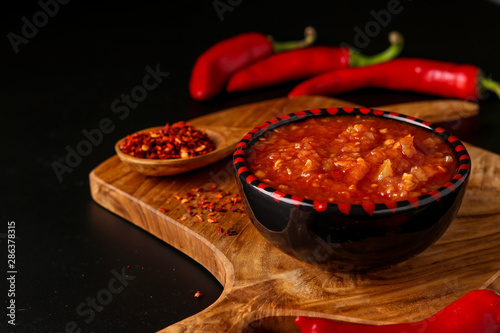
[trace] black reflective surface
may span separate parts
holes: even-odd
[[[202,310],[218,298],[223,288],[207,271],[179,252],[95,204],[89,195],[88,174],[93,168],[112,155],[115,140],[139,129],[192,118],[236,105],[285,96],[295,83],[248,92],[222,95],[203,103],[190,100],[187,88],[191,68],[197,56],[216,41],[247,31],[260,31],[281,40],[300,39],[305,25],[313,25],[318,31],[318,44],[354,46],[366,54],[376,53],[387,46],[386,35],[392,30],[399,30],[407,39],[403,56],[472,63],[481,67],[486,75],[500,80],[500,66],[498,62],[500,6],[493,1],[330,1],[289,2],[285,1],[166,1],[120,2],[41,0],[3,3],[1,12],[0,123],[2,127],[2,161],[0,226],[3,279],[0,292],[4,313],[0,322],[0,332],[108,332],[112,331],[153,332]],[[481,115],[465,120],[453,121],[443,125],[462,140],[499,153],[500,102],[494,95],[480,101]],[[419,94],[371,89],[364,89],[337,97],[370,106],[433,98]],[[7,252],[8,224],[15,221],[15,286],[16,326],[8,325],[9,290]],[[201,298],[192,297],[198,289],[205,295]]]

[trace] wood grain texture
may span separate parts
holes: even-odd
[[[423,101],[397,104],[385,106],[377,106],[378,109],[400,113],[410,114],[417,118],[424,119],[432,123],[449,121],[457,119],[470,117],[477,114],[479,111],[479,107],[477,103],[460,100],[434,100],[432,101]]]
[[[490,287],[500,292],[500,156],[473,146],[467,145],[473,164],[469,187],[458,215],[448,230],[439,241],[415,258],[387,269],[368,273],[346,274],[332,274],[307,265],[284,254],[268,243],[255,229],[245,214],[228,212],[221,217],[217,226],[238,231],[237,236],[226,236],[217,232],[216,225],[204,222],[180,221],[186,212],[185,207],[176,200],[172,200],[172,195],[185,193],[193,188],[216,184],[223,190],[238,193],[229,157],[202,169],[175,176],[159,178],[140,175],[114,156],[99,165],[89,176],[93,199],[104,207],[175,247],[206,267],[224,285],[224,291],[218,300],[204,311],[166,328],[160,332],[294,332],[293,318],[297,315],[315,316],[347,321],[373,324],[416,321],[429,316],[474,289]],[[317,97],[281,99],[243,106],[198,118],[192,121],[193,125],[201,124],[251,128],[275,116],[304,109],[323,107],[346,107],[355,105],[343,101]],[[432,119],[432,111],[426,111],[428,116],[419,115],[426,120]],[[158,210],[167,206],[169,210],[165,215]]]

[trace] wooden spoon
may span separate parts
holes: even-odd
[[[285,98],[272,100],[266,102],[239,106],[231,109],[221,111],[193,119],[189,122],[197,129],[205,130],[209,137],[214,141],[216,149],[210,153],[195,157],[163,160],[138,158],[125,154],[120,150],[119,145],[123,138],[115,144],[115,151],[121,160],[140,173],[150,176],[166,176],[179,174],[203,167],[218,161],[224,158],[232,153],[236,145],[246,133],[254,127],[273,117],[310,108],[325,107],[359,107],[359,105],[345,101],[317,96],[306,96],[294,98],[294,108],[289,108],[289,100]],[[458,100],[438,100],[434,101],[411,102],[378,107],[378,109],[403,113],[432,122],[442,121],[467,117],[477,114],[479,109],[477,104]],[[163,127],[152,127],[138,132],[147,132],[159,129]]]
[[[206,166],[224,158],[232,153],[238,141],[249,131],[249,127],[241,128],[237,127],[213,126],[206,126],[200,125],[195,128],[205,131],[215,145],[215,150],[207,154],[188,158],[166,159],[167,160],[139,158],[131,156],[122,152],[119,146],[124,139],[119,140],[115,145],[115,151],[122,162],[126,163],[131,167],[140,173],[150,176],[169,176],[183,173]],[[155,131],[164,127],[162,126],[144,129],[136,133]]]

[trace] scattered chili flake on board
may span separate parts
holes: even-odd
[[[186,210],[180,219],[183,223],[190,217],[194,217],[193,223],[205,221],[210,224],[216,224],[222,221],[218,218],[223,218],[223,213],[245,213],[244,207],[241,199],[240,194],[222,190],[215,185],[209,187],[201,188],[194,188],[182,195],[171,195],[180,203],[179,207]],[[238,235],[238,231],[230,230],[225,231],[222,227],[217,227],[218,233],[228,236]],[[164,213],[170,210],[166,208],[159,208]]]
[[[148,159],[171,159],[188,158],[196,156],[203,155],[215,150],[215,144],[205,132],[194,128],[188,123],[181,121],[169,125],[168,123],[162,128],[155,131],[135,133],[127,136],[119,145],[121,151],[131,156]]]
[[[198,298],[203,296],[203,294],[199,291],[197,291],[194,295],[194,297]]]

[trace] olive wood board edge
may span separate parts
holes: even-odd
[[[473,163],[471,178],[463,204],[455,220],[440,240],[418,256],[388,269],[366,273],[346,274],[326,272],[298,261],[284,254],[268,243],[255,229],[245,214],[227,212],[217,225],[223,228],[237,230],[239,235],[228,236],[218,233],[215,225],[180,221],[183,207],[174,200],[165,214],[158,211],[175,195],[216,182],[222,190],[237,193],[229,157],[203,169],[176,176],[158,178],[144,176],[133,171],[114,156],[105,161],[90,173],[91,195],[97,203],[185,253],[209,270],[224,286],[223,293],[216,302],[201,312],[166,328],[161,332],[196,332],[215,331],[236,332],[265,330],[277,323],[283,323],[282,328],[287,327],[295,315],[317,316],[352,322],[379,324],[384,323],[416,321],[429,316],[474,289],[489,287],[500,291],[500,156],[467,144]],[[319,97],[296,99],[280,99],[241,106],[192,120],[193,125],[224,122],[228,125],[251,128],[275,116],[305,109],[324,107],[353,107],[352,103]],[[396,111],[416,116],[409,106],[408,112]],[[431,121],[431,114],[419,118]]]

